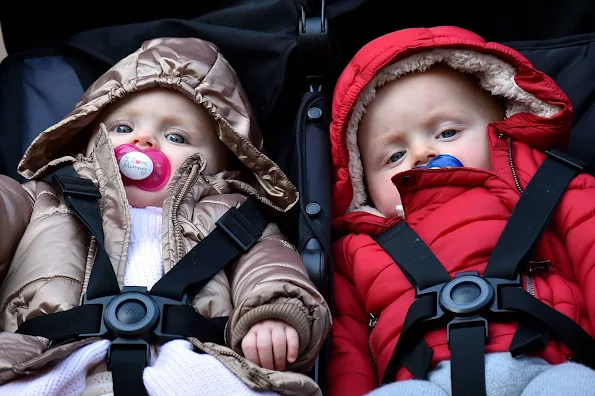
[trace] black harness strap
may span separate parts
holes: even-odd
[[[539,168],[526,188],[514,209],[497,243],[484,271],[484,277],[490,278],[515,279],[519,272],[528,261],[528,256],[532,253],[534,246],[543,232],[555,210],[567,186],[574,177],[583,170],[584,164],[579,160],[571,157],[558,150],[547,151],[548,156]]]
[[[428,326],[448,328],[448,340],[451,351],[451,379],[454,392],[463,388],[467,394],[480,395],[485,392],[485,381],[483,353],[487,333],[487,323],[484,318],[464,312],[458,317],[446,310],[447,307],[456,310],[458,302],[463,302],[458,307],[462,311],[470,309],[464,306],[465,302],[473,302],[479,298],[482,293],[481,286],[485,289],[489,298],[488,286],[478,283],[466,284],[479,274],[473,273],[461,273],[453,280],[429,248],[406,222],[402,221],[375,238],[408,277],[415,280],[411,283],[416,289],[416,297],[407,314],[400,337],[391,360],[384,371],[383,384],[394,382],[399,366],[403,365],[414,377],[425,379],[430,368],[433,352],[422,339]],[[480,309],[492,302],[488,299],[482,299]],[[412,257],[422,257],[420,261],[407,260]],[[425,288],[421,289],[418,284],[424,284]],[[450,301],[445,301],[445,297],[450,297]],[[478,284],[480,289],[478,294],[477,288]],[[427,280],[432,279],[433,284]],[[443,289],[448,289],[444,294]]]
[[[91,271],[88,288],[83,298],[83,305],[62,312],[30,318],[20,326],[16,333],[40,336],[50,339],[51,346],[89,337],[99,337],[112,340],[108,352],[108,363],[113,373],[114,391],[116,395],[146,395],[142,379],[143,370],[150,361],[150,343],[163,343],[177,338],[195,337],[204,342],[224,344],[224,330],[228,317],[206,319],[193,309],[188,303],[218,272],[240,255],[248,251],[260,238],[268,222],[258,208],[258,202],[251,197],[238,208],[232,208],[217,221],[215,229],[180,260],[175,267],[159,280],[149,292],[145,287],[125,286],[121,292],[105,247],[99,204],[100,193],[91,181],[80,177],[71,165],[66,165],[44,180],[49,181],[59,190],[68,206],[99,242],[95,263]]]
[[[376,242],[388,253],[408,279],[412,285],[420,290],[424,290],[434,286],[440,284],[450,281],[451,277],[430,249],[406,223],[401,221],[375,238]],[[394,240],[400,243],[390,243]]]
[[[429,248],[405,222],[400,222],[373,239],[388,253],[410,282],[417,290],[416,299],[408,311],[401,334],[405,337],[411,337],[411,341],[406,338],[400,341],[394,351],[393,358],[389,363],[385,373],[393,379],[396,375],[399,361],[413,375],[417,378],[425,378],[430,367],[433,352],[421,338],[422,332],[421,325],[424,320],[434,318],[437,314],[435,299],[431,294],[420,293],[420,290],[427,290],[436,285],[444,284],[450,281],[451,277]]]
[[[143,345],[137,345],[128,343],[125,349],[110,349],[110,355],[108,356],[109,368],[112,373],[112,378],[114,395],[147,395],[143,381],[143,373],[144,369],[148,364],[148,357]]]
[[[435,317],[438,313],[436,310],[436,302],[432,295],[423,295],[414,300],[407,313],[399,340],[393,353],[393,356],[386,367],[383,379],[384,384],[393,382],[397,374],[398,369],[401,364],[416,378],[425,379],[430,368],[433,354],[433,350],[429,348],[422,338],[425,327],[426,321]]]
[[[416,300],[409,310],[401,336],[394,352],[392,360],[385,370],[384,383],[393,382],[400,363],[418,378],[426,378],[432,352],[423,341],[421,327],[424,323],[446,325],[451,356],[451,376],[453,395],[467,394],[485,395],[484,349],[487,338],[487,318],[528,318],[567,345],[581,362],[595,368],[595,340],[570,318],[541,302],[522,289],[520,275],[536,242],[544,230],[569,182],[583,169],[584,163],[553,149],[534,176],[519,200],[495,248],[482,278],[478,273],[460,273],[452,280],[440,264],[431,251],[410,227],[403,221],[375,238],[402,270],[417,290]],[[525,350],[530,341],[534,346],[536,330],[522,326],[516,336],[517,350]],[[412,351],[420,356],[415,359],[411,359]]]
[[[65,203],[86,227],[96,239],[99,246],[97,252],[95,263],[92,269],[87,289],[87,298],[92,299],[117,294],[121,291],[104,245],[104,237],[99,205],[96,200],[101,198],[101,194],[91,180],[81,178],[72,166],[62,166],[43,180],[54,185],[57,190],[62,193]]]
[[[473,322],[468,322],[461,326],[454,329],[451,324],[449,331],[449,347],[451,351],[451,388],[453,395],[481,395],[485,394],[485,373],[484,348],[486,339],[485,322],[480,318],[476,318],[477,320]]]
[[[268,223],[267,219],[261,214],[254,199],[249,199],[237,210],[230,210],[217,221],[217,227],[179,261],[170,271],[153,286],[151,294],[178,300],[182,299],[187,287],[199,285],[200,289],[228,263],[235,259],[238,255],[247,252],[255,244]],[[193,295],[197,294],[197,290],[193,290]]]
[[[50,315],[45,315],[29,319],[21,324],[21,326],[17,329],[17,333],[44,337],[50,339],[50,346],[54,347],[60,344],[72,341],[77,338],[82,334],[92,334],[97,333],[102,324],[102,319],[103,305],[82,305],[66,311],[57,312]],[[38,318],[50,317],[53,319],[38,319]]]
[[[510,287],[504,288],[500,294],[502,308],[519,312],[529,317],[551,332],[553,337],[563,342],[572,352],[575,356],[577,360],[585,365],[595,369],[595,340],[575,322],[565,315],[545,304],[520,288],[515,288]]]

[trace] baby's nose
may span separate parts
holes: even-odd
[[[153,134],[148,131],[139,131],[133,136],[133,140],[132,143],[139,147],[144,148],[152,148],[156,146],[157,142]]]
[[[421,166],[425,166],[430,160],[438,155],[438,153],[430,147],[424,145],[424,146],[416,148],[413,153],[412,158],[412,162],[411,167],[413,168]]]

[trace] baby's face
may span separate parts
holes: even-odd
[[[400,195],[390,179],[396,174],[425,164],[432,158],[440,154],[449,154],[459,159],[465,167],[491,169],[488,139],[486,131],[488,124],[504,118],[503,110],[496,99],[481,89],[475,80],[443,65],[436,65],[426,72],[409,74],[380,88],[361,121],[358,133],[358,145],[360,150],[368,193],[375,207],[388,218],[398,215],[396,206],[401,204]]]
[[[151,148],[161,151],[169,160],[171,167],[171,174],[164,187],[157,191],[149,192],[132,185],[124,187],[130,204],[135,207],[162,206],[168,185],[178,168],[193,154],[200,153],[207,159],[206,172],[216,173],[226,169],[231,154],[225,145],[217,137],[214,121],[203,108],[181,94],[171,90],[158,88],[139,92],[121,100],[108,107],[98,116],[97,123],[101,122],[105,124],[114,147],[130,143],[142,150]]]

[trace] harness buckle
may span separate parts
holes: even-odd
[[[120,338],[142,338],[148,341],[151,331],[161,315],[159,307],[153,298],[147,294],[147,289],[144,287],[125,287],[123,293],[112,298],[104,308],[103,319],[105,326]]]
[[[128,338],[135,338],[142,337],[148,339],[152,328],[157,321],[160,315],[159,308],[153,299],[148,295],[146,287],[124,287],[122,293],[114,296],[108,296],[89,300],[86,293],[83,298],[83,305],[100,305],[102,308],[99,331],[92,333],[79,334],[79,338],[101,337],[102,338],[113,339],[121,337]]]
[[[102,311],[99,331],[94,333],[80,334],[79,338],[99,337],[108,339],[117,340],[120,345],[129,341],[135,345],[140,338],[148,343],[154,334],[161,344],[171,340],[185,338],[181,336],[168,334],[163,331],[165,312],[170,306],[187,305],[189,300],[185,294],[181,301],[149,294],[146,287],[125,286],[121,294],[88,300],[85,293],[83,300],[83,305],[102,305]]]
[[[448,283],[444,283],[433,286],[424,289],[420,289],[416,285],[416,299],[428,295],[432,295],[435,302],[435,307],[434,316],[428,317],[424,319],[423,318],[423,322],[433,322],[444,317],[445,313],[441,306],[439,302],[439,297],[441,294],[442,290]]]
[[[97,305],[101,306],[101,313],[99,321],[99,329],[97,332],[89,333],[85,333],[79,334],[77,338],[80,339],[95,337],[98,337],[106,339],[110,339],[109,335],[110,331],[106,326],[104,318],[106,310],[106,306],[108,306],[111,300],[119,295],[113,296],[107,296],[94,299],[88,299],[87,292],[83,296],[83,300],[82,305]]]
[[[495,296],[490,307],[489,311],[493,313],[513,313],[514,311],[509,309],[501,308],[500,306],[501,302],[499,297],[500,295],[500,290],[505,287],[511,287],[522,288],[521,276],[522,275],[518,274],[515,279],[489,278],[482,278],[489,283],[494,291]]]
[[[491,304],[494,297],[494,291],[491,285],[484,278],[480,277],[478,272],[466,272],[462,273],[458,273],[455,278],[446,284],[441,290],[439,301],[442,308],[458,317],[467,317],[476,315],[486,307]]]
[[[418,288],[416,292],[416,298],[426,295],[433,294],[436,302],[436,310],[434,316],[424,319],[425,322],[433,321],[442,317],[446,314],[453,317],[462,317],[462,318],[475,316],[487,306],[492,304],[494,300],[494,289],[491,283],[487,280],[479,276],[477,271],[463,272],[456,274],[455,278],[445,283],[440,284],[421,290]]]
[[[184,305],[188,305],[188,297],[185,293],[181,301],[164,297],[158,296],[152,296],[158,307],[160,314],[153,332],[157,339],[161,344],[177,339],[184,339],[185,337],[178,335],[174,335],[164,332],[163,328],[164,324],[165,313],[168,308],[172,306]]]
[[[482,278],[477,271],[457,273],[451,281],[430,287],[422,290],[418,288],[416,292],[416,298],[426,295],[433,294],[436,302],[435,315],[422,320],[426,322],[432,322],[444,318],[448,319],[447,330],[447,339],[449,343],[450,331],[455,328],[480,326],[484,326],[486,339],[488,335],[488,321],[484,316],[491,313],[513,313],[508,309],[501,308],[499,298],[501,287],[521,287],[521,275],[512,280],[496,278]]]
[[[77,338],[99,337],[112,340],[108,351],[108,365],[110,361],[112,350],[133,349],[145,349],[145,364],[150,364],[150,343],[154,335],[159,343],[164,343],[174,339],[179,339],[184,337],[163,333],[165,310],[170,306],[187,305],[188,299],[186,295],[179,301],[163,297],[150,295],[145,287],[125,286],[121,294],[89,300],[85,293],[82,304],[89,305],[102,305],[102,311],[99,330],[95,333],[81,334]]]
[[[495,293],[492,284],[485,279],[481,277],[477,271],[464,272],[457,273],[453,279],[444,285],[439,295],[439,305],[447,312],[454,316],[447,324],[447,342],[450,349],[450,337],[453,330],[466,327],[480,327],[484,329],[484,336],[486,341],[488,338],[488,322],[483,316],[483,312],[487,307],[491,307],[495,299]]]

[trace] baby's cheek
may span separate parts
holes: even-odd
[[[455,155],[463,164],[463,166],[468,167],[489,170],[491,169],[490,150],[487,136],[481,136],[478,134],[474,139],[459,147]]]
[[[109,133],[108,136],[111,142],[113,147],[115,148],[125,143],[125,139],[123,138],[122,134]]]
[[[471,153],[466,155],[462,155],[458,157],[461,161],[465,167],[489,170],[491,169],[491,165],[490,161],[489,152],[483,152],[479,150],[475,150],[475,151]]]
[[[376,180],[373,184],[369,184],[368,189],[371,200],[370,204],[387,217],[392,217],[398,215],[397,205],[401,205],[401,200],[399,192],[390,179],[389,177]]]

